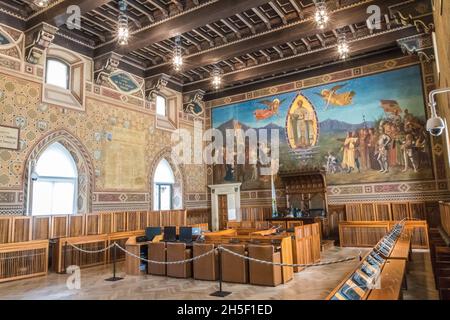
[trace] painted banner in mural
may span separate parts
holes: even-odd
[[[280,129],[280,170],[308,170],[320,168],[327,171],[327,180],[329,185],[369,183],[429,179],[433,177],[429,137],[425,130],[426,115],[421,72],[419,64],[414,66],[330,84],[214,108],[212,112],[212,121],[213,127],[223,132],[225,137],[225,130],[238,127],[245,130],[249,128],[260,129]],[[224,165],[214,165],[214,183],[243,182],[243,189],[266,188],[270,186],[270,177],[259,175],[258,165],[243,164],[229,168]]]

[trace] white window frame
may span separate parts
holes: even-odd
[[[63,60],[59,58],[52,57],[48,57],[46,60],[45,80],[45,84],[51,86],[58,88],[58,89],[70,91],[71,83],[70,84],[71,72],[71,68],[70,64]],[[49,65],[49,61],[54,61],[59,63],[65,66],[67,70],[66,79],[66,86],[65,88],[57,85],[46,82],[48,81]]]
[[[168,108],[167,104],[168,102],[166,97],[160,94],[159,93],[156,97],[155,103],[156,111],[157,116],[165,118],[168,118]],[[158,112],[158,99],[163,99],[164,101],[164,115]]]
[[[30,199],[29,206],[29,215],[34,216],[39,216],[42,214],[35,214],[33,211],[34,191],[34,187],[36,182],[51,182],[53,188],[55,183],[60,182],[69,182],[73,184],[74,188],[73,200],[72,207],[72,212],[68,213],[61,213],[55,214],[49,213],[44,215],[51,215],[58,216],[56,215],[76,214],[78,210],[78,204],[77,206],[78,201],[78,171],[74,162],[76,173],[77,173],[77,177],[70,177],[48,176],[38,176],[37,181],[33,181],[30,173],[30,178],[29,198]],[[73,157],[72,157],[67,149],[63,145],[62,147],[69,153],[68,156],[72,158],[72,161],[74,161]],[[50,144],[43,152],[41,155],[46,152],[47,148],[54,144]],[[36,162],[36,166],[39,160],[39,158]]]

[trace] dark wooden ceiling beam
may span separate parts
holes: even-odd
[[[139,11],[146,16],[150,23],[153,23],[155,20],[152,14],[145,6],[138,2],[134,0],[128,0],[127,2],[129,6]]]
[[[259,8],[254,8],[252,9],[255,13],[263,22],[266,26],[269,31],[272,27],[272,26],[269,20],[266,15],[259,10]]]
[[[274,1],[270,1],[269,4],[276,13],[280,18],[283,24],[287,24],[287,20],[285,14],[284,14],[282,9],[277,5],[279,4],[272,2]]]
[[[162,13],[164,17],[168,17],[169,16],[169,12],[168,11],[165,7],[165,6],[161,4],[156,0],[146,0],[158,9]]]
[[[223,75],[223,82],[228,85],[238,83],[249,80],[253,80],[280,73],[303,69],[329,62],[339,60],[335,46],[318,50],[307,53],[263,64]],[[357,39],[350,43],[351,49],[351,56],[356,56],[370,52],[396,46],[398,39],[412,36],[417,34],[416,27],[405,27],[374,34],[374,36]],[[199,89],[207,90],[211,90],[211,84],[209,78],[194,83],[185,85],[184,90],[188,92]]]
[[[192,68],[215,63],[218,61],[229,59],[238,56],[279,45],[285,44],[287,42],[296,40],[317,34],[317,26],[309,18],[296,23],[292,23],[282,28],[272,29],[272,31],[252,36],[201,52],[193,54],[185,57],[186,65]],[[323,32],[325,32],[340,28],[363,21],[367,15],[367,5],[372,4],[379,5],[383,13],[387,13],[389,6],[398,2],[398,0],[374,0],[369,2],[362,2],[357,5],[338,9],[332,13],[332,21]],[[155,74],[168,73],[171,68],[171,65],[161,65],[147,71],[148,76]],[[315,8],[310,8],[309,14],[313,14]]]
[[[82,15],[107,3],[112,0],[66,0],[52,6],[48,9],[41,12],[37,14],[27,21],[27,27],[30,28],[35,26],[43,22],[59,27],[65,24],[67,20],[71,13],[67,14],[67,8],[72,5],[75,5],[79,7]]]
[[[108,52],[115,51],[121,54],[125,54],[132,51],[175,36],[220,20],[224,17],[229,17],[241,12],[245,11],[268,2],[267,0],[221,0],[213,2],[207,3],[201,6],[192,8],[189,12],[183,13],[168,19],[165,23],[157,24],[144,28],[132,34],[132,39],[128,46],[120,48],[115,42],[110,42],[96,49],[96,56],[100,56]],[[94,2],[94,0],[85,0]]]

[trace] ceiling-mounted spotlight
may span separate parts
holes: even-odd
[[[118,38],[118,44],[122,46],[123,46],[128,44],[129,34],[128,21],[128,17],[126,13],[127,9],[127,2],[124,0],[120,0],[118,4],[119,4],[118,28],[117,34]]]
[[[316,0],[315,3],[316,7],[315,18],[316,23],[319,29],[324,29],[329,21],[329,17],[325,0]]]
[[[436,108],[437,102],[436,104],[435,95],[450,92],[450,88],[443,88],[441,89],[437,89],[430,92],[429,97],[429,105],[431,109],[431,117],[427,120],[426,129],[432,136],[440,136],[443,132],[446,127],[445,123],[443,119],[437,115]]]
[[[38,6],[38,7],[43,8],[47,7],[49,4],[49,0],[37,0],[33,2]]]
[[[217,67],[215,67],[212,73],[212,85],[215,90],[216,90],[220,89],[222,82],[222,77],[221,70]]]
[[[181,44],[181,40],[180,36],[177,36],[175,39],[175,45],[173,55],[172,63],[175,71],[177,71],[177,72],[181,70],[183,64],[183,60]]]
[[[348,58],[349,57],[350,49],[346,38],[346,34],[345,33],[341,33],[338,37],[338,51],[340,59],[344,60]]]

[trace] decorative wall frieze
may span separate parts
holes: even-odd
[[[403,26],[414,25],[416,28],[418,32],[422,32],[427,34],[431,34],[434,30],[434,23],[430,22],[427,22],[420,18],[416,18],[411,14],[406,15],[402,14],[399,10],[393,14],[397,23],[403,25]]]
[[[122,58],[122,55],[112,52],[94,61],[94,80],[96,84],[101,85],[106,82],[107,82],[109,77],[113,72],[117,71],[119,65]]]
[[[431,35],[425,34],[414,36],[412,37],[404,38],[397,40],[397,42],[401,49],[404,54],[411,55],[415,55],[419,57],[420,61],[428,63],[435,59],[433,48],[433,44]]]
[[[161,74],[154,77],[147,79],[146,80],[145,91],[145,95],[148,101],[155,101],[156,97],[160,92],[162,88],[166,87],[169,82],[170,78],[170,76],[166,74]]]
[[[204,113],[203,102],[204,96],[206,92],[200,89],[195,91],[191,92],[184,96],[183,101],[184,99],[183,110],[186,114],[191,114],[195,116],[199,116],[203,114]]]
[[[41,58],[50,45],[53,41],[58,30],[58,28],[53,26],[46,23],[42,23],[27,31],[25,37],[25,47],[26,61],[32,64],[42,64]]]

